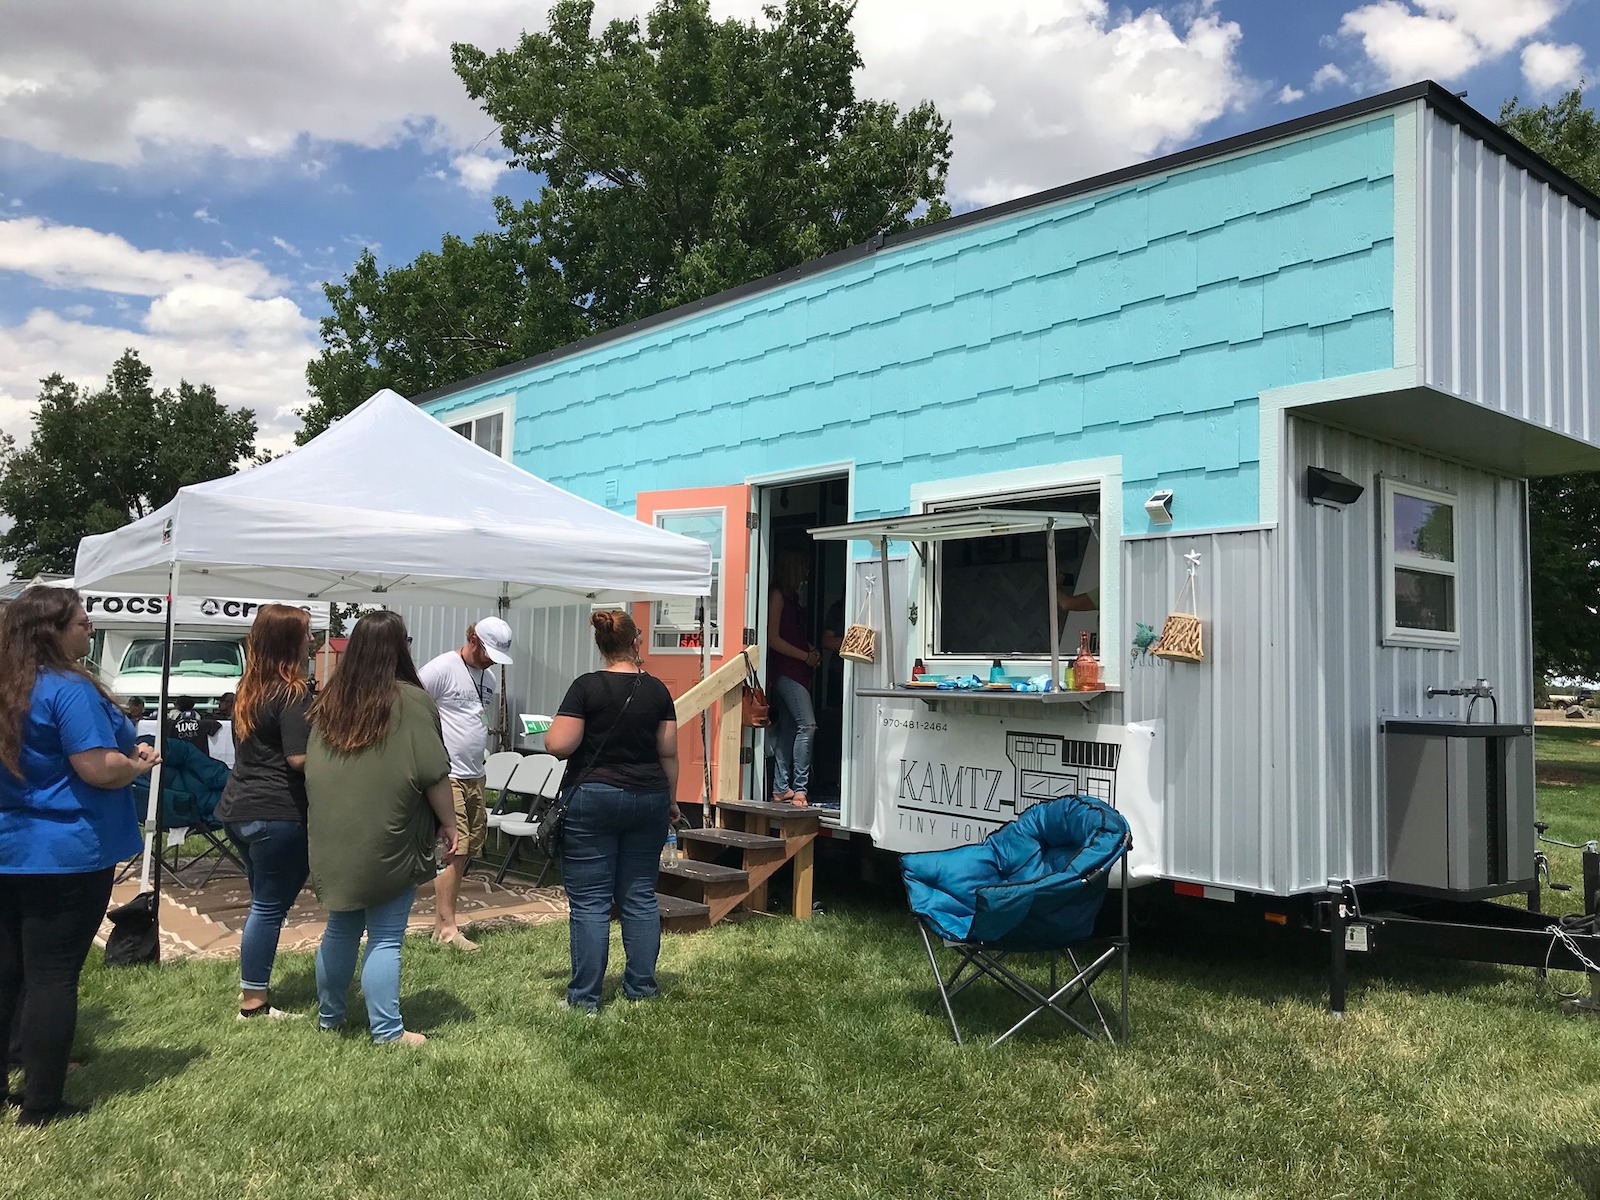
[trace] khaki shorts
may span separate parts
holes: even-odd
[[[458,842],[458,854],[472,856],[479,854],[484,848],[486,838],[485,777],[462,779],[452,777],[451,782],[455,810]]]

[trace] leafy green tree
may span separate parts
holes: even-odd
[[[943,195],[950,157],[951,130],[930,102],[909,109],[855,96],[853,74],[862,65],[850,26],[855,4],[841,0],[788,0],[766,9],[764,22],[714,21],[705,0],[658,0],[645,22],[616,20],[595,33],[593,0],[558,0],[547,33],[525,34],[516,48],[491,53],[460,43],[453,48],[455,68],[469,93],[499,125],[510,160],[545,179],[540,198],[519,206],[497,200],[498,229],[467,242],[447,237],[439,252],[382,273],[368,254],[342,283],[325,287],[333,315],[323,321],[324,349],[307,371],[315,402],[302,413],[308,438],[383,385],[411,394],[648,316],[853,245],[950,214]]]
[[[89,392],[55,374],[43,380],[30,442],[20,449],[12,437],[0,437],[0,508],[14,523],[0,539],[0,556],[15,562],[18,575],[71,571],[80,538],[112,530],[167,503],[180,487],[228,475],[253,455],[257,426],[252,410],[231,411],[218,401],[213,387],[180,382],[177,390],[154,391],[151,370],[131,348],[116,361],[103,389]]]
[[[1534,653],[1536,671],[1600,680],[1600,528],[1600,475],[1577,474],[1533,480],[1530,492],[1530,524]],[[1600,193],[1600,120],[1592,107],[1584,106],[1582,89],[1574,89],[1552,103],[1529,108],[1514,97],[1501,108],[1500,125],[1589,190]]]

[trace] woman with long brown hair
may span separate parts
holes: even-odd
[[[659,993],[656,972],[661,933],[655,885],[669,821],[679,816],[672,798],[678,778],[677,720],[673,701],[665,685],[644,671],[640,661],[640,633],[629,613],[602,609],[591,616],[596,645],[607,666],[579,677],[569,688],[545,737],[545,750],[570,762],[565,777],[569,800],[563,834],[562,875],[569,902],[571,975],[564,1006],[593,1013],[599,1010],[608,956],[610,912],[618,907],[626,962],[621,994],[628,1000],[651,999]]]
[[[400,1011],[400,946],[419,884],[437,875],[436,839],[443,841],[447,855],[455,853],[457,837],[447,755],[436,705],[419,683],[402,617],[389,611],[363,616],[356,624],[337,671],[311,707],[312,732],[306,762],[310,864],[313,886],[330,915],[316,959],[320,1027],[332,1030],[343,1023],[363,930],[368,940],[360,977],[373,1042],[421,1043],[427,1038],[404,1027]]]
[[[79,976],[109,901],[115,864],[139,852],[142,842],[130,784],[161,760],[154,748],[136,743],[135,729],[111,697],[80,665],[91,645],[92,627],[76,590],[37,586],[26,589],[0,615],[0,1030],[10,1030],[20,995],[24,1093],[5,1102],[22,1104],[19,1124],[40,1126],[83,1110],[62,1100],[77,1012]],[[0,1061],[0,1081],[8,1077],[10,1062]]]
[[[311,641],[309,614],[301,608],[269,603],[258,610],[246,642],[246,666],[233,702],[234,769],[216,810],[244,865],[252,898],[240,942],[240,1018],[287,1015],[270,1004],[270,979],[283,924],[308,875],[305,768],[309,729],[310,692],[305,670]]]

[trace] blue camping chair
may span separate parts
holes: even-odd
[[[226,765],[206,755],[181,738],[169,737],[165,742],[162,770],[167,773],[162,798],[161,826],[165,830],[184,829],[203,840],[207,847],[186,862],[182,860],[183,845],[172,846],[173,860],[167,868],[173,879],[187,887],[191,886],[182,873],[210,858],[210,869],[198,886],[206,886],[224,863],[231,863],[243,871],[243,864],[222,833],[222,825],[215,819],[214,812],[232,773]],[[137,811],[143,816],[148,807],[150,777],[144,774],[134,781],[133,788]],[[137,739],[144,744],[154,745],[154,736],[146,735]]]
[[[1046,1010],[1091,1039],[1097,1032],[1068,1009],[1081,998],[1086,999],[1107,1039],[1116,1040],[1091,986],[1114,961],[1121,965],[1120,1040],[1128,1036],[1128,914],[1126,886],[1122,888],[1121,929],[1085,966],[1076,951],[1094,940],[1094,929],[1111,878],[1132,847],[1128,822],[1108,804],[1081,794],[1039,803],[977,845],[903,855],[902,866],[910,906],[919,926],[942,1001],[958,1045],[963,1041],[952,1000],[978,978],[992,978],[1031,1005],[1026,1015],[993,1042],[998,1045]],[[1049,955],[1049,991],[1043,991],[1012,970],[1004,960],[1018,952]],[[935,950],[936,940],[958,957],[953,972],[944,974]],[[1063,958],[1072,965],[1072,977],[1058,985],[1058,969]]]

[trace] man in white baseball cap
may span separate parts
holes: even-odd
[[[484,777],[488,727],[493,713],[497,683],[492,666],[511,664],[512,631],[508,623],[497,617],[485,617],[467,630],[465,645],[431,659],[419,672],[421,682],[438,706],[445,745],[448,751],[457,822],[457,849],[435,882],[436,915],[434,939],[467,952],[478,948],[460,932],[457,920],[457,899],[468,861],[483,850],[486,833]]]

